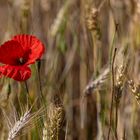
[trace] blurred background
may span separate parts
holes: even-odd
[[[32,70],[32,76],[27,82],[30,96],[33,103],[40,94],[40,86],[47,104],[47,112],[41,113],[40,116],[46,124],[42,126],[40,122],[32,121],[32,125],[22,130],[16,139],[21,140],[96,140],[107,140],[109,128],[111,129],[110,136],[110,140],[140,140],[140,107],[138,103],[140,99],[139,91],[140,73],[140,0],[0,0],[0,40],[1,44],[17,34],[32,34],[38,37],[45,45],[46,51],[41,60],[40,78],[38,78],[38,74],[36,70],[37,63],[31,66]],[[13,108],[21,117],[24,112],[20,107],[26,108],[27,104],[24,95],[26,91],[24,84],[11,80],[5,78],[0,80],[0,118],[0,140],[7,140],[9,130],[3,112],[5,111],[8,117],[13,115]],[[110,125],[111,98],[113,87],[112,77],[116,78],[114,85],[117,85],[117,75],[120,79],[121,87],[121,95],[116,97],[119,98],[118,109],[118,115],[117,128],[114,127],[114,121]],[[56,111],[51,111],[59,107],[63,107],[59,129],[57,138],[49,135],[56,135],[55,125],[53,126],[51,120],[54,116],[50,116]],[[37,102],[34,106],[34,110],[43,107],[43,102]],[[114,62],[112,57],[115,47],[117,50]],[[114,74],[110,72],[112,64],[114,67]],[[112,114],[112,119],[115,120],[115,110]],[[46,138],[44,129],[46,129],[49,138]],[[12,116],[10,118],[12,124],[14,124]],[[118,70],[125,67],[123,72]],[[135,83],[130,83],[131,78]],[[115,107],[116,99],[113,103]]]

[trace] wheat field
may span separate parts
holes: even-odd
[[[34,35],[42,41],[45,47],[45,52],[40,60],[30,65],[31,70],[31,76],[28,80],[20,82],[4,76],[0,77],[0,140],[140,140],[140,52],[140,0],[50,0],[0,0],[0,45],[14,36],[20,34],[25,34]]]

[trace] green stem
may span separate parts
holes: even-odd
[[[39,87],[41,98],[45,107],[46,107],[46,101],[43,95],[42,89],[41,82],[40,70],[41,64],[40,59],[38,63],[39,63],[38,66],[39,64],[38,68],[36,65],[36,69],[38,77],[39,83]]]
[[[114,93],[115,92],[114,85],[115,81],[114,76],[114,63],[116,54],[117,48],[115,48],[112,61],[111,65],[111,69],[112,83],[112,93],[111,97],[112,95],[111,99],[111,103],[110,116],[109,128],[108,135],[108,140],[109,140],[110,136],[111,129],[112,123],[113,111],[113,107]],[[113,42],[114,44],[114,41]]]
[[[112,118],[113,110],[113,106],[114,92],[114,61],[116,53],[116,49],[117,51],[116,47],[114,51],[113,60],[112,58],[113,50],[114,46],[117,33],[118,28],[118,24],[114,24],[116,25],[115,30],[115,31],[111,45],[110,50],[110,60],[109,58],[110,64],[110,68],[112,72],[111,74],[112,78],[112,93],[111,97],[112,95],[111,100],[111,105],[110,114],[109,127],[107,140],[111,139],[110,138],[110,135],[112,123]]]
[[[28,87],[27,82],[28,81],[23,82],[25,83],[25,87],[27,92],[26,96],[27,98],[27,103],[30,107],[31,103],[31,100]]]

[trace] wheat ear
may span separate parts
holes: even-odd
[[[84,90],[85,95],[86,94],[89,94],[91,90],[95,90],[96,89],[102,85],[103,85],[103,82],[104,84],[110,71],[109,68],[107,68],[94,80],[89,82],[89,83]]]
[[[8,136],[8,140],[12,140],[15,139],[15,136],[16,138],[21,130],[21,128],[22,130],[29,121],[31,116],[30,111],[30,110],[26,112],[25,113],[23,116],[21,116],[19,120],[15,122],[15,123],[9,132]]]
[[[133,80],[129,80],[128,83],[129,86],[132,92],[135,97],[136,100],[139,105],[140,105],[140,86],[135,84]]]
[[[58,140],[59,132],[62,120],[63,120],[63,111],[64,111],[62,106],[57,107],[54,105],[50,105],[49,110],[48,108],[47,118],[44,122],[43,136],[43,140]]]
[[[122,94],[123,87],[125,78],[126,67],[125,69],[124,65],[122,65],[118,67],[116,75],[115,88],[115,100],[116,104],[119,104]]]

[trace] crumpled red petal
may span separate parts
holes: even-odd
[[[26,64],[31,64],[35,62],[36,60],[41,58],[41,57],[44,52],[45,48],[43,44],[39,39],[34,36],[30,35],[26,35],[25,34],[21,35],[17,35],[13,37],[14,42],[15,41],[18,41],[21,45],[24,50],[25,54],[25,59],[27,60]]]
[[[4,43],[4,44],[0,46],[0,62],[5,64],[14,65],[18,65],[18,59],[22,57],[24,53],[22,48],[18,42],[16,41],[10,40],[12,41],[8,41]]]
[[[0,66],[0,77],[3,75],[7,77],[12,78],[17,81],[24,81],[28,79],[29,77],[30,79],[31,73],[31,69],[29,67],[25,66],[18,66],[4,65],[5,66]]]

